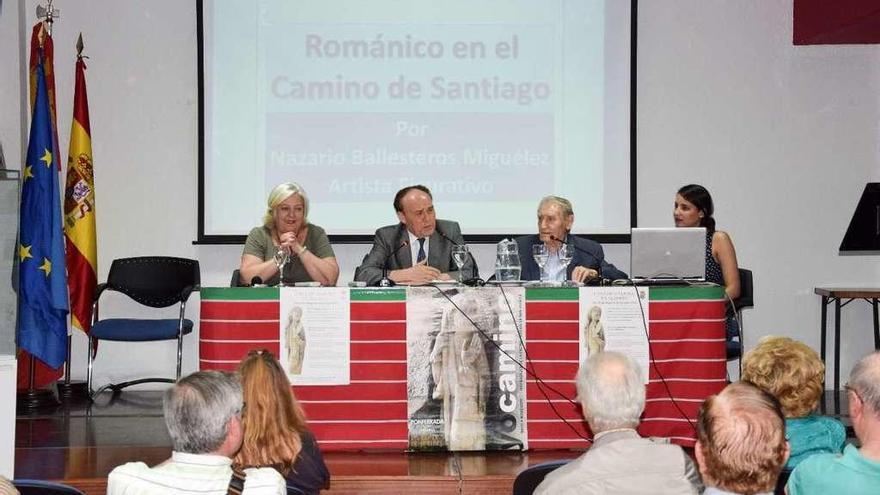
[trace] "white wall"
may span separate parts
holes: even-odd
[[[746,314],[747,344],[753,344],[758,334],[781,333],[799,338],[818,349],[818,297],[811,294],[814,286],[830,284],[876,284],[880,271],[876,257],[840,257],[836,250],[865,181],[878,180],[877,150],[880,79],[877,46],[834,46],[794,47],[791,42],[791,2],[787,0],[644,0],[639,4],[638,199],[639,225],[671,225],[671,205],[675,188],[687,182],[704,183],[715,195],[719,226],[732,234],[742,265],[756,271],[756,308]],[[195,1],[55,0],[63,15],[54,30],[61,143],[66,151],[70,123],[75,39],[80,30],[85,36],[97,194],[100,279],[104,279],[112,259],[143,254],[164,254],[198,258],[202,262],[203,285],[226,285],[240,253],[237,246],[195,246],[197,195],[197,115]],[[173,343],[139,344],[130,348],[101,344],[96,382],[164,372],[173,368]],[[36,0],[6,1],[0,11],[0,57],[8,67],[19,66],[19,39],[29,37]],[[843,373],[872,344],[869,311],[856,303],[844,309]],[[0,138],[11,169],[23,146],[19,113],[0,113]],[[21,108],[20,73],[6,70],[0,76],[0,108]],[[336,246],[344,283],[350,278],[367,245]],[[74,377],[85,376],[85,339],[78,335],[74,347]],[[610,260],[628,269],[628,247],[606,246]],[[197,368],[197,342],[191,337],[186,343],[185,372]],[[476,247],[476,255],[483,272],[491,268],[492,247]],[[104,304],[104,316],[133,306],[116,297]],[[193,298],[189,315],[198,319],[198,299]],[[18,25],[19,14],[27,18],[24,26]]]
[[[638,177],[639,224],[669,224],[675,188],[688,182],[703,183],[714,195],[718,227],[731,233],[741,265],[755,271],[755,308],[745,313],[747,345],[754,345],[757,335],[770,333],[790,335],[819,350],[820,303],[812,288],[819,286],[878,285],[880,267],[877,256],[839,256],[837,250],[865,183],[878,180],[878,123],[880,119],[880,50],[877,46],[792,46],[792,3],[787,0],[657,0],[639,2]],[[843,309],[842,373],[845,377],[855,360],[873,347],[870,311],[865,303],[855,302]]]

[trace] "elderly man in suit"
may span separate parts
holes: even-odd
[[[375,285],[387,276],[393,283],[408,284],[424,284],[436,280],[451,280],[458,276],[458,269],[452,258],[453,245],[463,245],[464,241],[457,222],[437,219],[430,190],[422,185],[407,186],[396,193],[393,205],[400,223],[383,227],[376,231],[372,248],[355,272],[355,280],[365,282],[369,285]],[[463,279],[476,277],[477,273],[471,256],[462,267]]]
[[[602,278],[614,280],[627,278],[626,274],[604,259],[604,253],[600,244],[585,238],[569,235],[574,221],[574,214],[571,203],[567,199],[556,196],[547,196],[540,201],[537,213],[539,234],[518,237],[516,240],[522,264],[521,279],[526,280],[540,280],[541,270],[532,257],[532,245],[543,243],[548,249],[549,258],[544,267],[550,281],[560,281],[571,280],[582,283]],[[566,244],[572,255],[572,260],[565,271],[559,260],[559,246]]]

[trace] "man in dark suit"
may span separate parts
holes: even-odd
[[[540,270],[532,255],[532,245],[542,243],[546,245],[550,256],[545,268],[548,272],[549,280],[571,280],[582,283],[601,278],[614,280],[628,278],[626,274],[605,260],[601,245],[586,238],[569,235],[574,219],[574,214],[571,204],[567,199],[556,196],[547,196],[540,201],[538,208],[538,224],[539,234],[523,236],[516,239],[522,266],[521,280],[540,280]],[[561,241],[568,245],[572,252],[572,259],[563,278],[557,255]]]
[[[385,275],[395,283],[410,284],[424,284],[436,280],[450,280],[458,277],[458,269],[452,258],[453,245],[463,245],[464,241],[457,221],[437,220],[430,191],[427,187],[420,185],[404,187],[396,195],[393,204],[400,223],[383,227],[376,231],[372,248],[355,272],[355,280],[365,282],[369,285],[376,285]],[[469,256],[462,269],[464,279],[476,277],[476,273],[472,257]]]

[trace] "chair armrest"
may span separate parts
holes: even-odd
[[[107,283],[102,283],[97,285],[94,294],[93,302],[97,302],[99,299],[104,290],[108,289],[109,288]]]
[[[744,308],[754,307],[753,299],[750,297],[743,297],[733,300],[734,310],[738,311]]]
[[[186,302],[190,296],[194,291],[198,291],[200,287],[197,285],[193,286],[187,286],[183,288],[180,294],[180,297],[182,302]]]

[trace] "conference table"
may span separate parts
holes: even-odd
[[[350,382],[345,385],[294,386],[294,391],[323,450],[391,449],[408,450],[407,371],[407,290],[403,288],[350,288]],[[702,400],[726,386],[725,321],[725,296],[721,287],[696,285],[679,287],[651,287],[648,294],[649,374],[645,412],[638,432],[645,436],[665,437],[682,446],[694,445],[696,418]],[[525,289],[525,348],[531,373],[526,378],[526,416],[529,449],[587,448],[589,444],[583,437],[591,437],[576,401],[574,378],[579,364],[579,288],[534,287]],[[276,288],[202,288],[199,343],[199,369],[234,370],[249,350],[265,348],[279,355],[280,290]],[[564,398],[548,391],[534,376],[560,392]],[[619,287],[620,291],[633,291],[633,287]]]

